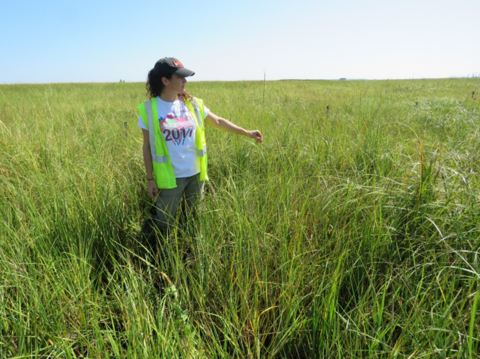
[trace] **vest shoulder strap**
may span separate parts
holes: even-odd
[[[148,129],[149,129],[148,116],[146,109],[147,102],[148,104],[149,102],[151,107],[151,101],[147,101],[137,106],[137,110],[144,123],[147,128]]]
[[[185,104],[189,109],[192,114],[195,118],[197,123],[200,128],[203,128],[204,117],[204,107],[203,100],[195,97],[194,96],[192,102],[188,99],[185,100]]]

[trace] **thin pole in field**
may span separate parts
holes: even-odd
[[[126,137],[128,137],[128,128],[126,120],[124,123],[125,133]]]
[[[266,69],[264,69],[264,82],[263,97],[263,103],[265,102],[265,98],[266,84]]]

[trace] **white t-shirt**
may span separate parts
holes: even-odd
[[[176,178],[190,177],[200,172],[198,157],[195,141],[196,128],[195,121],[185,103],[178,99],[173,102],[166,102],[157,97],[157,108],[161,131],[166,142],[174,173]],[[147,127],[140,115],[137,125],[141,128],[147,130]],[[205,117],[210,113],[209,109],[205,106]]]

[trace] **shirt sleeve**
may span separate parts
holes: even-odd
[[[138,127],[142,128],[143,129],[148,130],[144,123],[144,122],[141,116],[139,116],[138,123]]]
[[[210,112],[210,111],[205,105],[204,107],[204,119],[207,117]]]

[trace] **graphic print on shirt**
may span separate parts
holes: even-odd
[[[160,127],[166,141],[171,141],[175,145],[181,146],[185,144],[185,139],[193,136],[195,125],[194,119],[191,117],[190,113],[183,113],[179,116],[172,113],[168,113],[165,118],[161,117],[159,119]]]

